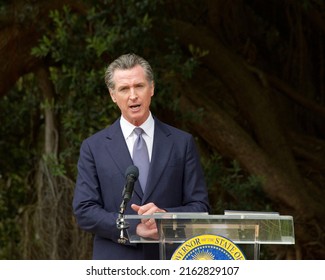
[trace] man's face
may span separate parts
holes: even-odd
[[[149,115],[149,109],[151,101],[151,98],[154,94],[154,86],[153,82],[150,84],[146,78],[144,70],[141,66],[138,65],[133,68],[126,70],[115,70],[113,78],[115,83],[115,90],[110,91],[110,95],[113,101],[119,107],[124,118],[135,126],[139,126],[146,121]]]

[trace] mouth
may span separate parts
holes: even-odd
[[[138,111],[140,109],[141,105],[139,104],[133,104],[135,105],[130,105],[129,108],[133,111]]]

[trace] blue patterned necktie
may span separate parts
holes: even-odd
[[[134,165],[138,167],[139,171],[139,180],[141,187],[143,191],[144,192],[146,185],[149,169],[150,162],[149,161],[149,156],[147,146],[142,136],[143,131],[144,132],[142,128],[137,127],[133,130],[137,136],[137,137],[134,143],[133,152],[133,161]]]

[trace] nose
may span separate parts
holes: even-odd
[[[132,100],[138,99],[136,98],[138,97],[135,89],[133,88],[130,89],[130,94],[129,98]]]

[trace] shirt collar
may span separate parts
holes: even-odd
[[[121,128],[125,139],[126,139],[131,136],[135,127],[134,125],[129,122],[122,116],[121,115],[120,122]],[[149,115],[149,116],[145,122],[140,126],[149,137],[153,138],[154,130],[154,120],[152,116],[151,111]]]

